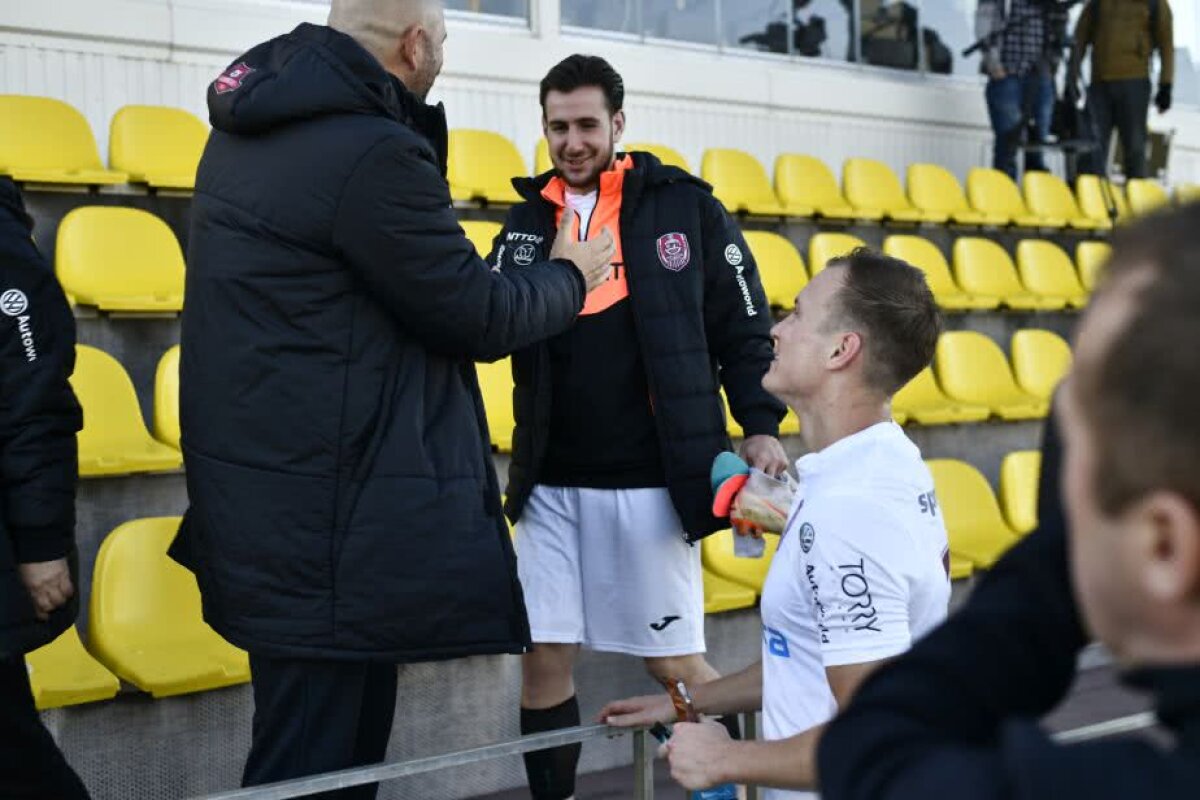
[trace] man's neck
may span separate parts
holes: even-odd
[[[843,439],[891,419],[890,398],[880,399],[877,394],[862,392],[853,394],[829,392],[825,395],[791,400],[789,404],[800,419],[802,435],[811,451],[818,452]]]

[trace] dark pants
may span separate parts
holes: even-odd
[[[1098,174],[1105,174],[1112,130],[1116,128],[1123,152],[1123,173],[1128,178],[1143,178],[1146,174],[1147,119],[1151,94],[1151,82],[1147,79],[1130,79],[1093,83],[1089,88],[1088,100],[1097,135],[1098,148],[1089,161],[1088,171]]]
[[[0,798],[7,800],[88,800],[88,791],[66,761],[49,732],[43,724],[35,707],[25,662],[22,655],[0,660]]]
[[[252,730],[252,744],[243,775],[243,786],[251,786],[382,762],[385,757],[395,709],[397,686],[397,668],[393,664],[269,658],[250,654],[255,706]],[[377,784],[313,795],[328,800],[374,800]]]
[[[993,167],[1016,179],[1016,157],[1024,128],[1031,120],[1034,126],[1037,142],[1045,141],[1050,130],[1054,101],[1054,86],[1048,72],[1035,70],[1022,76],[1011,75],[999,80],[992,79],[988,81],[985,94],[989,117],[995,136],[993,152]],[[1043,155],[1037,151],[1025,154],[1025,171],[1045,169]]]

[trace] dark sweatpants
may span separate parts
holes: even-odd
[[[7,800],[88,800],[88,791],[66,761],[36,710],[24,658],[20,655],[0,660],[0,798]]]
[[[1146,169],[1147,119],[1152,85],[1148,79],[1128,79],[1093,83],[1089,90],[1089,103],[1096,129],[1099,148],[1093,155],[1093,162],[1089,171],[1098,174],[1104,173],[1107,164],[1108,146],[1114,126],[1117,131],[1123,153],[1123,171],[1126,178],[1145,178]]]
[[[250,654],[255,706],[252,730],[252,744],[243,775],[243,786],[250,786],[377,763],[384,760],[391,731],[397,692],[397,667],[392,664],[272,658]],[[377,784],[312,795],[327,800],[374,800]]]

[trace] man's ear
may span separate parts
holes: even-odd
[[[1167,490],[1151,492],[1126,513],[1131,517],[1134,556],[1137,560],[1139,579],[1148,595],[1163,604],[1195,603],[1200,597],[1200,513],[1186,498]]]
[[[833,370],[839,370],[847,368],[861,352],[863,345],[862,337],[857,332],[847,332],[840,335],[829,358],[828,367]]]
[[[613,130],[613,139],[614,143],[619,143],[622,139],[625,128],[625,116],[623,110],[618,110],[613,116],[612,122]]]

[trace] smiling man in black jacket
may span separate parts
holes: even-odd
[[[60,752],[36,712],[24,655],[54,640],[73,624],[78,611],[75,535],[76,433],[83,423],[80,409],[68,380],[74,365],[75,328],[70,308],[52,270],[31,240],[32,223],[16,187],[9,178],[0,177],[0,797],[33,800],[79,800],[89,795]]]
[[[492,462],[473,357],[516,349],[568,328],[582,306],[586,291],[610,273],[612,238],[581,244],[565,240],[522,273],[494,273],[475,252],[456,221],[444,175],[447,133],[444,111],[423,102],[441,67],[445,24],[439,0],[334,0],[328,27],[308,25],[250,50],[215,79],[207,93],[213,130],[199,168],[192,210],[186,305],[182,323],[181,424],[190,506],[171,554],[197,574],[207,622],[250,655],[255,701],[253,743],[242,780],[254,784],[378,761],[384,758],[395,706],[396,663],[527,650],[529,630]],[[337,795],[371,798],[373,786]]]
[[[698,539],[729,524],[713,517],[709,470],[716,454],[730,447],[719,391],[724,386],[733,414],[747,434],[741,453],[753,466],[777,474],[788,460],[775,436],[785,408],[760,385],[771,361],[770,315],[753,257],[739,230],[705,183],[647,153],[618,153],[624,126],[624,84],[619,74],[599,56],[573,55],[550,70],[540,86],[544,130],[555,171],[513,182],[525,201],[513,207],[489,258],[503,274],[520,275],[543,255],[551,240],[587,241],[611,233],[616,241],[615,268],[608,281],[589,292],[579,318],[569,331],[513,354],[515,431],[506,510],[515,523],[518,560],[536,647],[524,660],[521,730],[532,733],[578,724],[580,716],[571,672],[579,646],[642,657],[652,674],[698,684],[718,676],[705,660],[703,587]],[[578,745],[526,755],[526,767],[534,800],[562,800],[573,795]]]
[[[875,675],[825,733],[818,755],[822,796],[828,800],[914,800],[942,796],[974,800],[1046,800],[1144,797],[1169,800],[1200,796],[1200,420],[1194,405],[1200,390],[1200,361],[1194,355],[1200,336],[1200,276],[1194,257],[1200,245],[1200,207],[1190,207],[1119,232],[1107,275],[1078,332],[1073,370],[1058,397],[1057,414],[1067,444],[1061,482],[1069,516],[1069,535],[1054,497],[1060,483],[1054,425],[1048,428],[1039,529],[1000,561],[957,615],[904,656]],[[1065,697],[1087,630],[1111,649],[1126,683],[1151,693],[1159,720],[1175,740],[1165,749],[1137,739],[1058,746],[1032,722]]]

